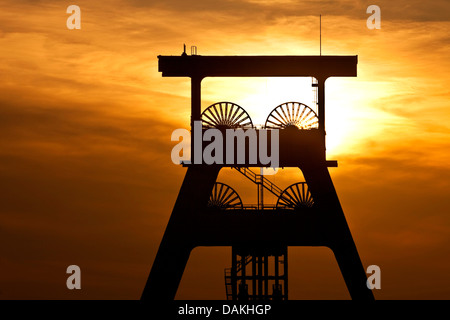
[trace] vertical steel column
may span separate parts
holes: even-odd
[[[237,253],[236,253],[234,248],[232,248],[232,258],[231,277],[231,283],[232,289],[231,287],[232,295],[232,300],[237,300],[238,293],[237,292]]]
[[[279,283],[279,257],[276,253],[275,258],[275,287],[277,287]]]
[[[283,261],[284,259],[284,276],[283,274],[284,282],[284,300],[288,300],[288,269],[287,246],[283,254],[284,256]]]
[[[254,256],[252,258],[252,297],[254,301],[256,297],[257,296],[256,283],[256,268],[257,258],[258,257]]]
[[[257,191],[257,208],[258,210],[263,209],[260,206],[260,189],[259,191],[260,187],[258,182],[256,183]]]
[[[196,157],[201,157],[201,155],[196,155],[194,151],[195,147],[193,132],[194,128],[194,121],[201,121],[201,85],[202,77],[192,77],[191,80],[191,163],[195,163]]]
[[[322,77],[318,78],[317,77],[318,84],[317,82],[318,98],[318,109],[319,127],[319,131],[323,133],[323,153],[324,161],[326,158],[326,139],[325,118],[325,84],[326,78],[320,78]]]
[[[267,300],[269,295],[268,284],[269,286],[268,275],[268,262],[269,258],[268,255],[265,255],[264,258],[264,300]]]
[[[242,287],[245,288],[246,284],[246,266],[245,261],[246,263],[247,256],[243,255],[242,257],[241,255],[241,279]],[[247,290],[247,294],[248,296],[248,292]]]
[[[263,181],[264,178],[263,173],[263,168],[260,168],[259,183],[260,181],[259,189],[260,195],[261,209],[264,209],[264,199],[263,188],[264,190]]]
[[[263,257],[261,256],[256,257],[258,258],[258,295],[260,299],[263,293],[263,279],[262,264],[263,266],[262,259]]]
[[[264,209],[264,196],[263,192],[264,188],[263,183],[263,176],[261,175],[260,193],[261,209]]]
[[[319,130],[321,130],[325,133],[325,89],[324,85],[326,79],[320,78],[318,78],[318,87],[317,85],[318,93],[318,108],[319,126]]]

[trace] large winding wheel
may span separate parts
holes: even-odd
[[[318,128],[318,123],[319,123],[317,114],[311,108],[306,105],[302,103],[296,102],[286,102],[274,108],[267,118],[265,124],[266,128],[282,129],[290,127],[295,127],[299,129],[309,129]]]
[[[203,111],[201,117],[202,121],[202,125],[204,129],[215,128],[230,128],[249,127],[253,126],[252,120],[246,111],[241,107],[231,102],[218,102],[210,106]]]
[[[207,205],[211,209],[242,209],[243,205],[240,197],[234,189],[227,185],[219,182],[215,182],[211,195]]]
[[[305,208],[311,208],[314,203],[313,199],[306,183],[307,182],[298,182],[300,183],[295,183],[286,188],[281,194],[277,201],[276,206],[277,208],[292,209],[297,210]]]

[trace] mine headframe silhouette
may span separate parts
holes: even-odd
[[[141,298],[153,302],[166,302],[174,299],[191,251],[198,246],[232,246],[232,267],[225,270],[226,298],[234,300],[288,300],[287,265],[287,246],[321,246],[330,248],[334,254],[352,300],[374,300],[373,292],[366,285],[366,275],[327,167],[337,167],[337,161],[326,160],[325,135],[325,80],[330,77],[353,77],[357,75],[357,56],[210,56],[188,55],[184,53],[180,56],[159,56],[159,69],[163,77],[191,77],[191,130],[195,121],[201,121],[203,131],[211,128],[243,130],[254,127],[250,117],[240,106],[230,102],[217,102],[201,112],[201,81],[206,77],[312,77],[316,95],[316,111],[301,102],[288,102],[277,106],[268,116],[264,128],[279,129],[279,167],[295,167],[301,170],[306,181],[295,183],[283,190],[272,183],[265,176],[252,172],[248,167],[265,167],[263,163],[250,164],[247,157],[243,164],[217,164],[209,165],[195,158],[195,140],[191,139],[191,163],[183,163],[187,171]],[[240,197],[232,187],[215,181],[222,167],[232,167],[258,185],[258,205],[253,207],[243,205]],[[266,206],[262,201],[264,189],[276,195],[278,200],[275,206]]]

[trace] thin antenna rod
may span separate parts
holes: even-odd
[[[320,57],[321,55],[321,14],[320,16]]]

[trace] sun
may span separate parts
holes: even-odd
[[[237,104],[246,110],[251,117],[254,124],[263,125],[271,111],[281,104],[288,102],[300,102],[306,104],[317,112],[317,108],[313,102],[313,93],[310,77],[270,77],[266,78],[207,78],[202,82],[203,93],[203,110],[211,103],[222,101],[229,101]]]
[[[299,102],[311,108],[314,112],[318,113],[316,91],[312,85],[312,77],[278,77],[256,78],[245,77],[243,78],[206,78],[202,84],[202,109],[205,110],[210,104],[221,101],[230,101],[244,108],[250,116],[254,125],[263,126],[272,110],[285,102]],[[355,100],[350,100],[351,93],[345,83],[335,82],[328,79],[325,86],[325,115],[326,143],[327,152],[331,155],[350,152],[353,146],[352,139],[359,130],[364,130],[353,118],[359,113],[355,111]]]

